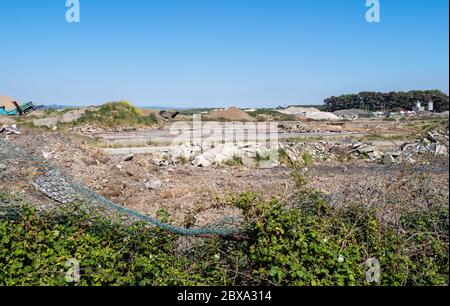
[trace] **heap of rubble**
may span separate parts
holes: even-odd
[[[381,161],[386,164],[390,164],[402,162],[406,162],[415,163],[421,155],[430,154],[437,156],[449,156],[449,135],[448,130],[444,133],[440,132],[428,133],[426,138],[403,144],[397,151],[383,153],[377,150],[376,147],[366,144],[360,143],[352,145],[353,151],[351,152],[354,156],[359,157],[363,156],[368,158],[373,161]]]
[[[84,124],[86,125],[77,126],[69,128],[68,129],[69,132],[86,135],[93,135],[105,133],[115,133],[132,132],[137,130],[137,128],[133,127],[117,127],[109,129],[102,128],[95,125],[89,124]]]
[[[266,157],[275,151],[276,153],[283,152],[291,162],[297,163],[302,161],[306,153],[315,161],[324,161],[337,160],[341,158],[365,159],[369,161],[390,164],[404,162],[416,163],[420,155],[431,154],[438,156],[448,156],[449,148],[449,143],[448,132],[445,134],[436,132],[434,133],[429,133],[426,138],[412,142],[405,143],[395,151],[387,152],[383,152],[380,148],[368,143],[358,142],[354,142],[346,144],[339,144],[323,141],[319,141],[314,143],[308,142],[296,142],[292,141],[284,143],[280,143],[269,148],[262,144],[258,143],[230,143],[214,145],[196,145],[186,144],[174,147],[170,149],[160,156],[153,158],[153,164],[160,166],[167,166],[179,163],[189,163],[196,167],[206,167],[225,164],[229,161],[237,157],[241,159],[244,165],[250,166],[255,164],[258,157]],[[272,166],[276,166],[278,162],[271,160]]]

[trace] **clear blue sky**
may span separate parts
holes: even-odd
[[[390,91],[420,89],[438,89],[449,92],[449,0],[381,0],[381,24],[367,23],[365,19],[365,0],[81,0],[81,23],[71,25],[65,21],[65,0],[0,0],[0,95],[9,95],[24,101],[33,101],[44,104],[87,105],[125,99],[138,105],[187,106],[221,106],[264,107],[293,104],[319,104],[328,96],[363,91]]]

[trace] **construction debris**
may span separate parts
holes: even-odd
[[[16,125],[14,124],[12,125],[4,125],[1,127],[0,128],[0,135],[3,134],[7,135],[6,136],[5,138],[6,140],[8,139],[10,135],[20,135],[21,133],[18,129]]]

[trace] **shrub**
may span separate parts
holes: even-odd
[[[234,167],[243,165],[243,161],[241,157],[237,156],[233,156],[233,158],[225,162],[226,165]]]
[[[359,198],[335,206],[321,193],[308,186],[308,179],[300,166],[292,170],[293,196],[283,202],[276,199],[268,200],[253,192],[231,196],[227,203],[241,209],[245,219],[247,240],[241,241],[222,239],[199,240],[194,238],[180,237],[142,223],[129,224],[121,219],[108,217],[102,211],[86,210],[77,205],[68,207],[59,212],[39,212],[20,202],[18,207],[8,196],[0,195],[0,285],[219,285],[374,285],[366,280],[367,260],[374,258],[379,261],[381,270],[379,285],[449,285],[449,207],[439,199],[427,200],[427,206],[415,208],[411,201],[420,201],[430,195],[426,188],[413,188],[403,181],[398,183],[414,193],[412,197],[401,202],[399,223],[383,222],[377,207],[369,205]],[[67,283],[65,279],[66,261],[72,258],[79,260],[81,267],[81,283]],[[171,217],[162,212],[158,217],[165,222]],[[185,250],[180,242],[188,240],[189,247]],[[402,192],[399,187],[394,186],[393,192]]]
[[[125,101],[121,101],[119,102],[113,102],[105,104],[94,110],[87,110],[85,114],[75,122],[75,125],[90,124],[95,124],[99,126],[105,127],[128,126],[149,126],[158,122],[155,114],[143,115],[141,113],[137,108]]]

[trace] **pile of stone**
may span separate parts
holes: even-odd
[[[406,143],[400,147],[396,151],[388,152],[369,143],[357,142],[338,144],[324,141],[312,142],[291,142],[281,143],[268,147],[261,143],[230,143],[213,145],[209,144],[198,145],[186,144],[173,147],[169,149],[161,155],[153,159],[154,164],[160,166],[167,166],[182,163],[189,163],[193,166],[198,167],[209,167],[213,165],[222,165],[236,158],[240,158],[244,164],[249,166],[254,165],[260,160],[265,160],[260,157],[268,157],[283,152],[291,162],[298,163],[307,156],[315,161],[324,161],[337,160],[341,158],[355,158],[388,164],[407,162],[415,163],[419,155],[427,153],[448,156],[448,131],[447,134],[437,133],[429,133],[426,138],[413,142]],[[269,159],[271,166],[276,166],[280,159]]]
[[[258,155],[262,156],[266,156],[273,150],[277,151],[278,147],[276,144],[272,149],[268,148],[262,144],[256,143],[240,143],[210,144],[206,144],[201,145],[185,144],[173,147],[158,157],[153,159],[153,163],[158,166],[167,166],[182,163],[189,163],[196,167],[209,167],[213,165],[222,165],[236,158],[240,158],[245,165],[253,165]]]
[[[87,124],[85,125],[72,127],[67,130],[70,132],[81,134],[93,135],[106,132],[105,131],[105,129],[97,127],[97,126],[89,124]]]
[[[133,132],[137,130],[137,128],[133,127],[117,127],[109,129],[102,128],[95,125],[89,124],[84,124],[86,125],[72,127],[67,130],[70,132],[86,135],[95,135],[105,133],[118,133],[129,132]]]
[[[291,142],[285,143],[280,143],[280,148],[288,157],[291,162],[295,163],[302,162],[306,153],[315,161],[325,161],[333,159],[337,156],[331,149],[333,147],[331,144],[324,141],[320,141],[316,143]]]
[[[355,143],[351,145],[351,149],[350,154],[357,157],[366,157],[370,160],[372,161],[379,160],[383,159],[385,154],[377,149],[376,147],[366,143],[364,143],[358,142],[360,143]]]
[[[319,126],[311,126],[304,124],[292,122],[282,122],[284,123],[279,123],[278,128],[281,132],[288,133],[318,133],[316,134],[323,133],[342,133],[343,131],[342,127],[337,125],[331,125],[323,124]]]
[[[430,154],[437,156],[448,156],[449,152],[449,141],[448,130],[446,134],[438,132],[432,133],[428,133],[427,137],[417,141],[405,143],[397,151],[383,153],[383,152],[377,150],[377,148],[368,144],[358,143],[352,145],[352,150],[350,154],[352,154],[357,157],[366,157],[372,161],[381,161],[386,164],[390,164],[402,162],[406,162],[415,163],[421,155]]]

